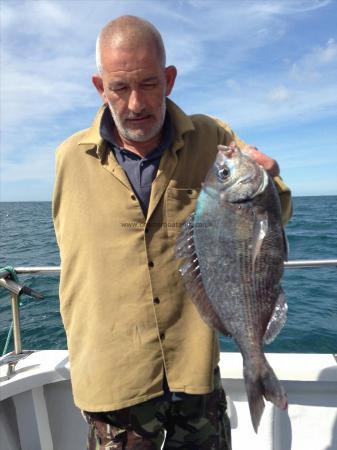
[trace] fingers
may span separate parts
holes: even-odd
[[[278,176],[280,173],[279,165],[278,165],[277,161],[271,158],[257,149],[256,147],[249,145],[245,147],[244,146],[243,151],[247,154],[259,164],[273,177]]]

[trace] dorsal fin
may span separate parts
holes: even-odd
[[[185,263],[181,266],[179,270],[183,278],[185,284],[191,296],[193,302],[196,306],[202,318],[211,328],[215,329],[226,336],[230,336],[222,324],[218,316],[214,310],[205,290],[202,280],[199,264],[194,242],[194,235],[193,231],[194,219],[194,213],[188,217],[188,218],[182,229],[182,231],[178,237],[176,247],[176,257],[185,259]]]

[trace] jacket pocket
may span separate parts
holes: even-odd
[[[187,188],[183,189],[179,188],[168,188],[166,195],[166,214],[167,222],[166,224],[168,236],[176,238],[181,230],[181,228],[184,224],[189,216],[194,212],[197,199],[200,192],[200,188]]]

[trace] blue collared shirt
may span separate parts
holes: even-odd
[[[141,157],[126,149],[119,147],[115,142],[113,134],[114,123],[109,108],[106,108],[102,116],[100,127],[100,131],[101,137],[105,140],[112,146],[112,150],[118,162],[123,168],[126,174],[143,211],[145,218],[148,210],[152,184],[159,166],[160,160],[165,150],[171,146],[173,138],[173,130],[170,117],[167,111],[163,126],[162,139],[158,146],[151,151],[146,157]]]

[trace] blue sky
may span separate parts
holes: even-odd
[[[106,22],[123,14],[139,15],[153,22],[161,32],[166,43],[168,64],[177,65],[178,76],[172,97],[187,113],[204,113],[219,117],[230,124],[240,137],[278,160],[283,177],[295,195],[314,195],[337,194],[337,4],[336,0],[148,0],[20,0],[1,1],[1,180],[0,200],[5,201],[50,200],[53,186],[55,148],[68,136],[78,130],[89,126],[101,102],[91,83],[91,76],[95,69],[95,42],[98,32]]]

